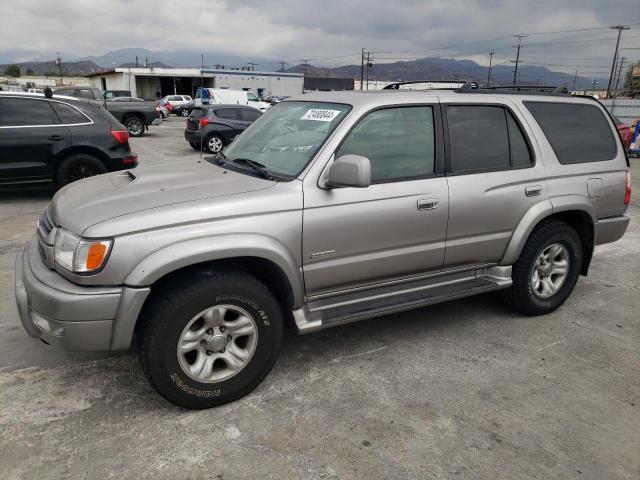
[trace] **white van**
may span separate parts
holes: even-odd
[[[258,97],[254,93],[250,91],[226,89],[212,88],[198,88],[195,95],[194,104],[196,107],[209,104],[234,104],[251,106],[264,112],[271,106],[269,103],[260,101]]]

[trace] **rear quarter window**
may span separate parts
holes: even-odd
[[[561,102],[524,102],[525,106],[531,113],[540,126],[552,147],[560,163],[566,165],[611,160],[617,155],[617,143],[610,125],[602,111],[594,105],[559,103]]]

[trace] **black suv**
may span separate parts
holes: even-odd
[[[211,153],[218,153],[238,135],[261,116],[262,112],[252,107],[233,105],[215,105],[193,109],[186,122],[185,138],[194,149],[199,150],[201,138],[205,149]]]
[[[131,152],[128,141],[129,135],[126,128],[115,119],[101,103],[64,97],[50,99],[38,94],[14,94],[2,92],[0,96],[0,184],[45,182],[52,181],[61,186],[79,179],[111,171],[126,169],[137,166],[137,156]]]

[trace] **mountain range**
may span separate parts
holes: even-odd
[[[66,53],[61,53],[64,73],[71,75],[84,75],[97,70],[116,66],[135,67],[137,56],[138,66],[144,66],[146,60],[151,67],[166,67],[199,68],[202,61],[202,52],[189,50],[177,51],[154,51],[143,48],[127,48],[107,52],[103,55],[82,57]],[[462,60],[435,57],[413,60],[374,64],[369,71],[369,79],[391,81],[434,80],[464,79],[482,82],[486,81],[488,69],[470,60]],[[57,52],[39,52],[23,49],[15,49],[5,52],[0,52],[0,74],[8,64],[14,63],[20,66],[23,76],[29,68],[36,74],[58,73],[58,66],[52,58],[56,58]],[[573,75],[552,71],[545,67],[521,64],[519,68],[519,84],[567,85],[570,89],[575,81]],[[279,70],[280,63],[272,59],[245,57],[219,52],[205,52],[204,57],[204,65],[210,67],[231,67],[245,65],[251,62],[258,64],[257,70]],[[348,65],[337,67],[330,67],[307,65],[307,76],[360,78],[360,65]],[[497,65],[492,68],[492,84],[503,85],[511,84],[513,80],[513,65]],[[593,79],[578,76],[575,80],[576,88],[590,88]],[[304,72],[304,65],[300,64],[285,71],[300,73]]]

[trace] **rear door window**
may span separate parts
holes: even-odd
[[[253,122],[254,121],[261,116],[261,112],[248,108],[242,108],[244,109],[239,109],[240,117],[241,120]]]
[[[215,115],[220,118],[231,120],[237,120],[238,118],[237,114],[236,109],[232,108],[222,108],[220,109],[216,109],[215,111]]]
[[[617,151],[617,144],[612,130],[609,123],[600,109],[594,105],[574,104],[555,102],[530,102],[523,102],[542,129],[561,164],[571,164],[610,160],[616,157]]]
[[[0,101],[0,126],[38,126],[53,125],[58,123],[49,101],[23,98],[2,98]]]
[[[77,124],[88,123],[90,120],[77,110],[69,105],[62,103],[52,102],[52,106],[60,119],[61,123],[66,124]]]
[[[505,108],[500,106],[480,105],[448,105],[446,109],[446,113],[450,145],[450,171],[455,174],[460,174],[498,170],[504,170],[529,166],[534,162],[527,142],[521,129],[511,113]]]

